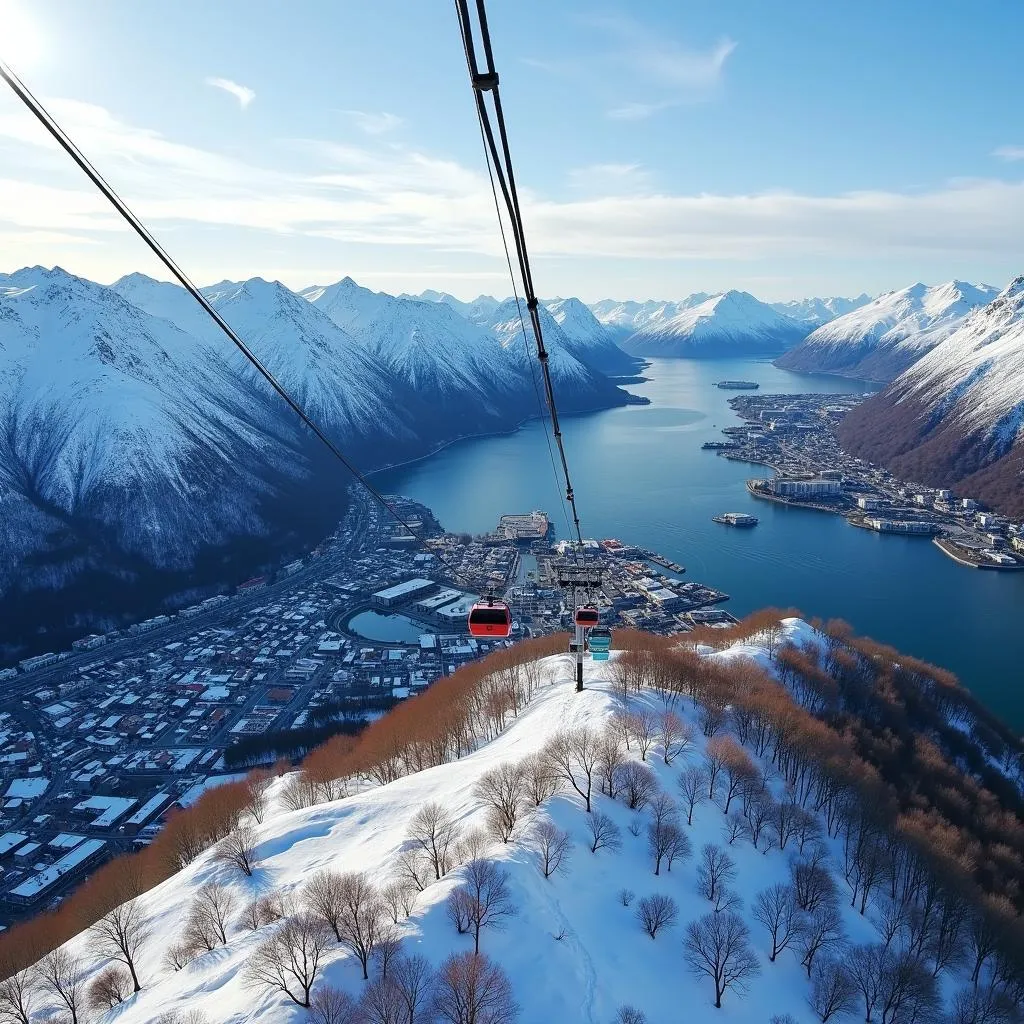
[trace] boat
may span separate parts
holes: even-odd
[[[739,447],[738,443],[734,442],[708,441],[702,444],[702,450],[731,450]]]
[[[716,386],[721,389],[736,390],[754,390],[759,389],[759,383],[757,382],[738,380],[724,380],[717,382]]]
[[[758,518],[749,514],[734,512],[729,512],[712,517],[712,521],[721,524],[736,527],[751,527],[756,526],[759,522]]]

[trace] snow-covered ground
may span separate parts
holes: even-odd
[[[655,877],[645,835],[650,811],[630,811],[623,802],[596,795],[593,810],[608,814],[622,830],[622,850],[590,853],[586,814],[577,795],[562,790],[536,813],[533,822],[549,818],[572,834],[574,845],[566,873],[544,879],[527,829],[507,846],[493,842],[484,854],[506,866],[517,913],[501,930],[483,929],[481,950],[500,964],[511,979],[523,1022],[611,1022],[623,1003],[642,1009],[651,1024],[676,1020],[765,1024],[775,1014],[790,1014],[800,1024],[817,1020],[806,1001],[809,988],[805,972],[791,951],[770,963],[767,931],[751,919],[749,909],[757,891],[788,879],[787,852],[758,852],[747,840],[725,847],[723,814],[715,803],[699,804],[687,832],[694,856]],[[286,779],[275,783],[271,813],[259,828],[258,865],[252,879],[214,859],[211,850],[140,899],[153,929],[140,964],[144,990],[105,1017],[121,1024],[143,1024],[170,1010],[200,1010],[217,1023],[305,1021],[308,1013],[282,996],[245,986],[246,958],[275,925],[252,933],[235,923],[224,946],[201,956],[177,973],[159,963],[165,949],[178,939],[189,904],[200,885],[216,881],[232,888],[238,909],[256,895],[276,890],[296,893],[317,870],[367,871],[379,885],[397,876],[397,862],[412,817],[428,801],[440,802],[465,829],[483,825],[485,812],[473,786],[486,769],[536,753],[558,732],[577,726],[602,729],[621,704],[612,687],[613,662],[587,663],[584,692],[575,693],[572,661],[565,655],[543,661],[543,682],[533,700],[497,738],[467,757],[331,803],[289,813],[278,800]],[[710,979],[692,977],[683,960],[685,925],[709,912],[711,904],[696,892],[696,865],[703,843],[722,844],[738,865],[736,884],[761,970],[744,996],[729,991],[717,1011]],[[421,953],[436,966],[450,953],[472,950],[471,938],[458,934],[446,915],[445,900],[462,878],[457,869],[419,894],[413,913],[401,926],[406,953]],[[675,898],[680,921],[651,940],[635,919],[636,905],[643,896],[659,893]],[[364,985],[357,961],[333,944],[318,985],[333,984],[357,996]],[[678,799],[676,780],[686,765],[700,762],[705,739],[696,728],[694,748],[667,767],[656,744],[646,759],[666,792]],[[840,897],[845,926],[852,941],[875,940],[874,928]],[[739,645],[707,656],[717,659],[752,657],[767,665],[763,650]],[[786,620],[785,633],[797,643],[810,638],[810,628],[798,620]],[[648,692],[631,699],[635,707],[663,708],[660,697]],[[88,934],[68,944],[93,964]],[[637,894],[632,907],[624,907],[616,894],[625,887]],[[684,700],[675,709],[692,722],[692,706]],[[628,829],[633,821],[642,825],[636,837]]]

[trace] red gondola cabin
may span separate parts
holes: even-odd
[[[599,613],[596,607],[589,605],[578,607],[575,614],[575,623],[577,627],[590,628],[599,624]]]
[[[471,609],[468,620],[468,628],[471,635],[475,637],[506,638],[510,635],[512,623],[510,608],[504,602],[496,601],[474,603]]]

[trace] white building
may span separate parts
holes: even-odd
[[[805,480],[795,480],[779,478],[774,478],[769,482],[772,493],[780,497],[797,498],[825,498],[837,496],[842,493],[842,485],[840,481],[817,478]]]
[[[381,607],[389,607],[406,602],[425,594],[437,586],[434,581],[422,578],[415,578],[377,592],[372,595],[372,602]]]

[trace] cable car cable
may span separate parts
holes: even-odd
[[[545,413],[545,407],[536,378],[534,363],[530,353],[529,344],[522,308],[511,260],[500,203],[490,156],[487,150],[482,123],[480,124],[481,139],[484,144],[485,160],[501,238],[520,324],[522,337],[530,376],[538,406],[550,462],[566,525],[571,533],[572,529],[564,496],[561,491],[548,424],[548,417]]]
[[[465,582],[465,578],[437,552],[430,550],[423,535],[419,533],[400,515],[276,378],[228,323],[112,187],[64,131],[45,107],[4,61],[0,58],[0,74],[16,95],[168,270],[199,304],[219,328],[302,421],[366,490],[395,520],[445,567],[456,581]]]
[[[537,356],[541,364],[554,437],[559,451],[565,484],[565,497],[571,508],[577,543],[583,548],[580,521],[557,413],[557,408],[539,314],[539,300],[534,289],[521,213],[499,90],[499,78],[495,69],[484,0],[476,0],[477,17],[486,70],[481,72],[477,58],[468,0],[455,0],[467,64],[486,151],[490,156],[509,217],[529,314],[537,346]],[[500,153],[485,98],[485,93],[490,93],[500,146]]]

